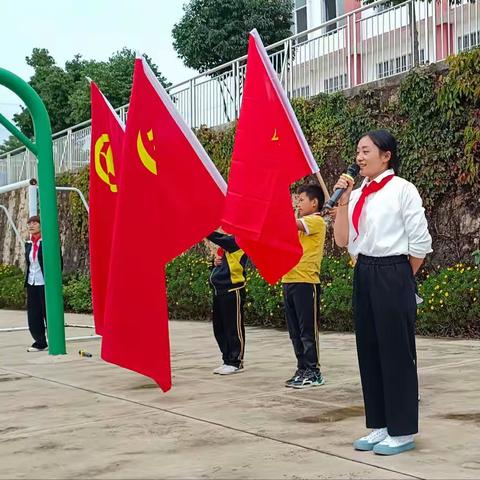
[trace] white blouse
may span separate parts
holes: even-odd
[[[427,223],[421,198],[415,186],[411,183],[402,178],[396,176],[380,190],[367,196],[361,214],[358,227],[359,232],[358,238],[353,226],[352,219],[353,210],[360,196],[362,187],[370,182],[367,178],[363,181],[362,186],[352,192],[348,208],[349,224],[349,241],[348,252],[355,257],[359,254],[375,257],[381,257],[399,255],[409,255],[419,258],[423,258],[432,251],[431,246],[432,242]],[[379,182],[388,175],[394,174],[394,170],[388,169],[372,181]]]

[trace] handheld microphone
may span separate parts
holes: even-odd
[[[325,203],[324,208],[330,209],[334,208],[337,203],[345,190],[340,188],[335,190],[329,200]],[[345,175],[349,176],[353,181],[358,174],[360,169],[357,164],[353,164],[349,166]]]

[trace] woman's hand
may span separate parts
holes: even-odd
[[[344,193],[340,198],[338,204],[341,206],[349,201],[352,190],[353,190],[354,182],[348,175],[342,174],[333,188],[333,191],[340,189],[345,189]]]

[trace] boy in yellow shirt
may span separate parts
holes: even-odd
[[[326,232],[326,225],[319,213],[323,206],[325,200],[323,192],[320,186],[315,184],[309,184],[301,187],[298,191],[299,196],[297,225],[300,242],[303,248],[303,255],[298,264],[282,278],[286,320],[289,333],[297,359],[297,369],[294,375],[286,381],[285,386],[299,389],[323,385],[324,381],[320,371],[317,318],[319,309],[320,283],[320,268],[323,255]]]

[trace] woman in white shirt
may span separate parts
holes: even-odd
[[[353,446],[358,450],[373,451],[378,454],[389,455],[400,453],[415,448],[413,436],[418,432],[418,388],[415,341],[416,304],[414,275],[431,249],[431,239],[421,199],[415,186],[396,175],[399,165],[396,139],[387,130],[376,130],[366,134],[358,143],[356,160],[364,180],[360,188],[353,191],[353,180],[345,174],[341,176],[334,188],[344,188],[345,192],[339,200],[334,229],[335,243],[341,247],[348,247],[349,253],[357,259],[354,277],[353,304],[358,356],[365,407],[367,428],[373,429],[370,434],[355,441]]]

